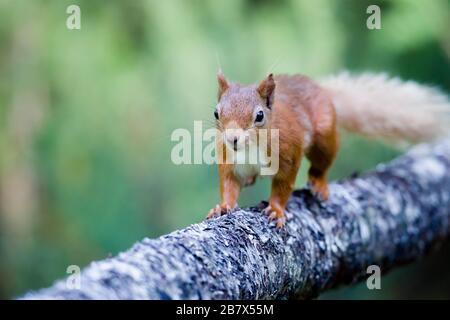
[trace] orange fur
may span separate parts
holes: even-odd
[[[218,117],[217,125],[225,139],[217,139],[218,150],[225,150],[231,147],[237,151],[241,148],[237,142],[250,143],[234,133],[229,136],[225,129],[238,128],[248,132],[257,132],[261,129],[279,129],[279,171],[272,176],[272,185],[269,204],[265,211],[271,218],[276,219],[279,227],[283,227],[285,206],[292,191],[302,157],[305,156],[312,162],[308,172],[308,182],[313,192],[323,200],[327,200],[329,196],[327,177],[327,173],[334,160],[339,147],[337,129],[337,125],[361,134],[390,139],[401,143],[433,140],[449,133],[450,103],[447,97],[437,89],[410,81],[403,81],[383,75],[364,74],[357,76],[344,73],[323,80],[318,84],[303,75],[270,75],[257,85],[244,85],[228,82],[222,74],[218,74],[219,90],[218,94],[219,100],[216,110]],[[208,217],[224,214],[233,210],[237,205],[237,200],[241,189],[256,182],[255,167],[236,164],[219,164],[221,204],[211,210]],[[265,122],[260,122],[257,126],[255,114],[261,110],[264,114]],[[270,139],[268,145],[269,153],[274,154],[275,150],[270,150]]]
[[[219,88],[219,101],[217,109],[219,115],[218,128],[222,131],[229,127],[238,127],[244,130],[279,129],[279,170],[272,178],[272,185],[269,205],[265,210],[271,219],[276,219],[278,228],[284,225],[284,210],[289,197],[293,189],[297,173],[300,167],[301,160],[304,154],[312,163],[309,173],[309,182],[314,192],[324,200],[328,198],[327,172],[333,161],[338,149],[335,111],[331,99],[326,92],[307,77],[299,75],[281,75],[274,78],[271,74],[258,85],[251,85],[245,86],[235,83],[228,83],[223,74],[218,74]],[[242,178],[238,176],[235,164],[219,164],[221,204],[212,209],[208,214],[208,218],[230,212],[236,207],[240,190],[247,185],[253,184],[256,177],[252,176]],[[254,126],[254,111],[257,106],[264,106],[266,123],[259,128]],[[218,139],[218,148],[223,152],[226,147],[226,143]]]

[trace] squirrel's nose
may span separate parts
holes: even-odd
[[[239,137],[237,136],[230,136],[232,137],[228,137],[227,139],[230,145],[232,145],[234,150],[236,151],[237,150],[237,146],[239,139]]]
[[[234,137],[233,142],[233,146],[235,150],[237,147],[238,138],[236,137]]]

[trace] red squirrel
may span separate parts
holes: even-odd
[[[325,201],[330,197],[327,179],[327,174],[336,156],[339,146],[337,124],[347,129],[371,136],[413,142],[428,140],[441,134],[447,127],[440,116],[443,112],[448,113],[449,104],[447,97],[436,89],[411,82],[403,82],[395,78],[390,78],[383,74],[365,74],[358,76],[352,76],[347,73],[325,79],[320,84],[303,75],[269,75],[257,85],[245,85],[229,82],[220,71],[218,77],[218,103],[214,112],[217,127],[220,133],[216,141],[217,150],[221,152],[232,150],[239,153],[249,142],[244,135],[250,131],[257,132],[262,129],[278,129],[278,171],[271,176],[272,182],[269,204],[264,210],[270,219],[275,219],[277,227],[282,228],[285,222],[285,208],[293,188],[303,155],[309,160],[308,183],[312,191],[320,200]],[[237,201],[242,188],[254,183],[258,174],[258,166],[244,165],[219,161],[218,167],[219,171],[221,203],[209,211],[207,218],[223,215],[232,212],[237,206]]]

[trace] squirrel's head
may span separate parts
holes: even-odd
[[[217,127],[222,133],[222,137],[225,144],[232,149],[237,150],[252,142],[250,137],[256,137],[259,129],[269,129],[275,90],[275,82],[272,74],[269,75],[257,85],[248,85],[246,86],[235,83],[228,82],[220,71],[218,75],[218,103],[215,109],[214,114],[217,123]]]

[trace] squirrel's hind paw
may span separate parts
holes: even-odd
[[[328,185],[326,180],[322,179],[318,179],[310,178],[310,179],[307,184],[307,186],[311,191],[315,197],[319,199],[321,201],[327,201],[329,197],[329,190]]]

